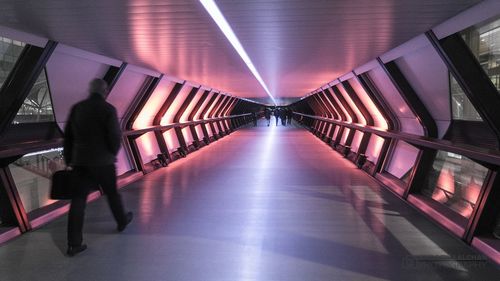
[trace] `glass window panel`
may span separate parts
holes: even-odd
[[[12,175],[26,212],[30,212],[39,208],[52,204],[57,201],[49,199],[50,187],[50,180],[54,171],[65,169],[65,165],[62,153],[62,148],[55,149],[28,154],[19,159],[15,162],[9,165],[9,169]]]
[[[468,98],[465,93],[459,85],[455,78],[450,74],[450,89],[452,108],[452,115],[454,120],[480,121],[482,121],[482,119]]]
[[[55,120],[54,117],[52,103],[49,89],[46,76],[45,71],[42,71],[27,97],[23,103],[16,116],[13,122],[14,124],[25,123],[51,122]]]
[[[495,20],[473,26],[461,32],[462,37],[473,53],[498,90],[500,90],[500,19],[495,19]]]
[[[423,188],[422,193],[426,196],[445,205],[464,217],[469,218],[475,205],[488,172],[487,168],[463,156],[448,152],[438,151],[437,155],[425,187]]]
[[[398,141],[392,153],[391,159],[385,168],[385,171],[391,174],[406,183],[409,183],[410,177],[417,158],[418,156],[419,150],[413,146],[403,141]]]
[[[25,45],[26,44],[18,41],[14,41],[8,38],[2,37],[0,35],[0,88],[7,78],[9,74],[13,68],[21,53]]]

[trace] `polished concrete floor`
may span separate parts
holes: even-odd
[[[476,252],[437,226],[386,190],[304,129],[285,127],[266,127],[263,120],[259,127],[240,130],[124,188],[122,192],[127,207],[135,213],[135,219],[123,233],[116,233],[113,220],[103,197],[88,205],[84,238],[90,249],[73,258],[64,257],[66,216],[0,247],[0,280],[80,280],[85,281],[144,280],[214,280],[218,281],[269,280],[299,281],[331,280],[500,280],[500,271]]]

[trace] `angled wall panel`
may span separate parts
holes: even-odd
[[[97,77],[103,77],[110,66],[93,60],[85,59],[75,55],[69,54],[61,49],[63,45],[58,45],[46,65],[47,78],[49,82],[52,98],[54,114],[57,121],[62,129],[63,129],[68,117],[71,107],[76,103],[88,97],[88,85],[91,80]]]
[[[357,152],[359,148],[361,141],[363,137],[364,133],[360,131],[356,131],[352,142],[351,145],[351,149],[353,152]]]
[[[386,171],[400,179],[403,179],[404,176],[408,174],[413,167],[417,158],[418,154],[418,149],[402,141],[399,141],[396,146],[393,153],[392,158],[386,168]]]
[[[374,122],[374,126],[381,129],[387,129],[388,127],[387,123],[383,116],[378,109],[366,92],[363,87],[356,78],[352,78],[348,80],[348,81],[351,86],[357,94],[364,105],[368,110],[370,113],[372,117]]]
[[[425,134],[422,127],[415,116],[400,95],[395,87],[387,76],[383,69],[379,67],[368,72],[369,75],[372,80],[377,88],[379,89],[385,100],[394,111],[398,117],[401,123],[401,131],[404,132],[421,135]]]
[[[158,143],[155,136],[153,132],[149,132],[145,134],[136,139],[136,141],[142,160],[143,163],[147,163],[157,158],[157,156],[160,152],[160,147],[159,149]]]
[[[147,75],[134,71],[132,67],[127,66],[121,76],[116,83],[112,90],[107,97],[107,101],[115,106],[117,110],[118,117],[121,123],[124,115],[130,104],[138,93],[143,85]]]
[[[138,116],[136,120],[133,125],[133,129],[138,129],[154,125],[153,124],[153,120],[155,116],[161,107],[163,103],[167,98],[176,84],[176,82],[170,80],[164,76],[161,80],[158,85]]]
[[[347,122],[352,122],[352,119],[348,112],[344,107],[340,101],[336,96],[335,92],[331,89],[329,90],[331,94],[331,95],[334,99],[334,101],[337,111],[339,111],[341,110],[345,116],[345,120],[341,120]]]
[[[201,115],[206,107],[207,107],[210,100],[214,94],[214,92],[210,92],[207,97],[203,103],[200,107],[198,111],[195,115],[194,120],[198,120],[202,119]],[[202,126],[206,126],[204,124],[200,124],[195,127],[197,133],[201,140],[204,136]]]
[[[342,95],[347,102],[349,106],[354,112],[356,116],[358,121],[357,123],[362,125],[366,125],[367,124],[365,119],[360,111],[353,101],[350,96],[345,89],[342,84],[343,83],[339,83],[338,85],[337,83],[337,87],[342,94]]]
[[[193,87],[189,85],[185,85],[175,99],[161,120],[161,125],[165,125],[172,124],[175,116],[184,101],[189,94],[192,88]],[[172,129],[163,133],[168,148],[170,152],[176,151],[180,146],[179,141],[175,132],[176,131]]]
[[[400,69],[436,122],[438,129],[438,135],[441,139],[446,132],[449,126],[451,117],[449,81],[449,76],[447,67],[425,37],[422,39],[427,41],[427,44],[423,47],[399,58],[396,62]]]
[[[384,143],[384,139],[373,134],[371,135],[369,144],[365,153],[367,160],[371,161],[373,163],[377,163],[378,158],[380,154],[380,152]]]
[[[170,80],[164,76],[161,80],[149,99],[148,100],[139,114],[133,125],[133,129],[139,129],[151,126],[153,125],[153,120],[163,103],[167,98],[176,84],[176,82]],[[157,154],[161,152],[156,139],[154,132],[149,132],[136,139],[136,143],[140,153],[143,163],[147,163],[157,158]]]

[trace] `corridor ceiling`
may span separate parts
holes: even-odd
[[[305,95],[315,89],[388,51],[479,2],[477,0],[250,0],[215,0],[273,95],[283,103]],[[42,36],[78,48],[113,58],[217,89],[233,95],[269,103],[266,93],[198,0],[0,0],[0,25]]]

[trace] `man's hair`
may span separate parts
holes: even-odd
[[[95,78],[97,79],[93,79],[89,84],[89,92],[92,93],[98,93],[104,96],[107,92],[108,85],[107,82],[102,79],[101,79]]]

